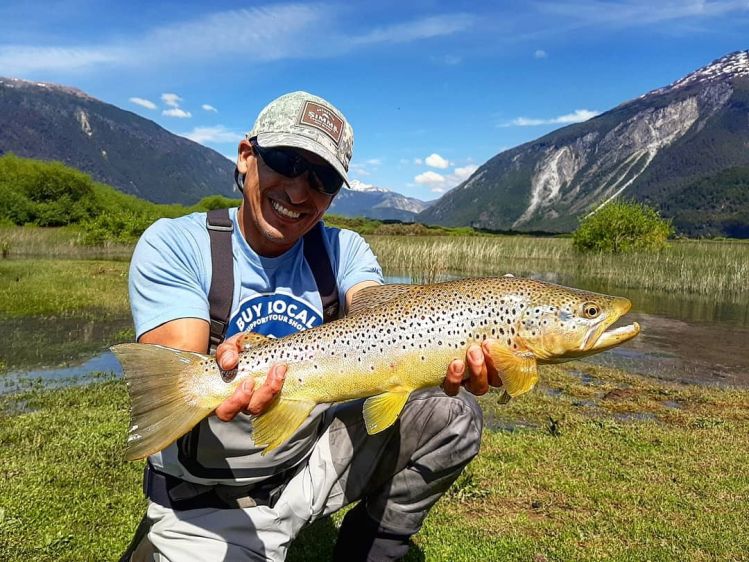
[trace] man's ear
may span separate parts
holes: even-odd
[[[243,139],[238,145],[237,168],[240,174],[244,175],[248,172],[247,159],[250,157],[254,156],[254,152],[250,143],[247,139]]]

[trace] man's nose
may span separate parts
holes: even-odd
[[[288,178],[284,186],[291,203],[298,204],[302,203],[309,198],[309,191],[310,187],[308,177],[308,171],[295,178]]]

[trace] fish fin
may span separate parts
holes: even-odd
[[[369,398],[364,402],[363,409],[363,413],[366,427],[368,434],[372,435],[380,432],[391,426],[397,419],[406,403],[411,392],[410,390],[402,390],[383,393]]]
[[[535,356],[531,352],[512,350],[507,348],[498,343],[494,343],[489,346],[490,353],[493,361],[498,370],[505,393],[511,397],[515,397],[532,389],[538,380],[537,364]]]
[[[245,332],[240,336],[239,341],[244,352],[248,351],[251,349],[259,347],[273,340],[273,338],[254,332]]]
[[[503,392],[498,401],[498,403],[503,405],[509,403],[512,397],[507,391],[503,391]]]
[[[420,285],[402,284],[387,284],[367,287],[358,291],[355,295],[349,308],[347,315],[358,314],[386,303],[411,292],[418,291],[422,289]]]
[[[219,397],[212,398],[195,392],[195,381],[206,376],[217,376],[218,370],[214,358],[208,355],[178,350],[156,345],[131,343],[116,345],[111,348],[122,366],[131,404],[131,421],[125,455],[128,460],[141,459],[164,449],[189,431],[211,412],[223,400]]]
[[[284,399],[282,394],[276,403],[267,411],[259,416],[253,417],[252,422],[253,439],[256,445],[265,447],[261,454],[264,455],[276,448],[284,442],[294,433],[310,414],[316,403],[308,400],[296,400]]]

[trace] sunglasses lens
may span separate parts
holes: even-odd
[[[308,171],[315,176],[312,186],[317,190],[329,195],[335,195],[343,185],[343,180],[336,170],[328,165],[316,165],[309,162],[294,150],[281,148],[262,148],[253,140],[252,145],[266,165],[278,173],[287,177],[294,178]]]
[[[336,170],[329,166],[315,166],[314,173],[319,180],[320,184],[320,191],[330,195],[335,195],[341,188],[343,184],[343,180]]]

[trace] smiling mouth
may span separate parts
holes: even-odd
[[[276,212],[280,215],[285,218],[294,220],[299,219],[303,214],[287,208],[275,200],[271,200],[271,205]]]

